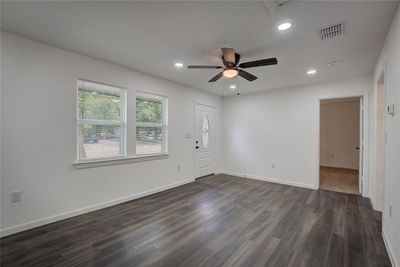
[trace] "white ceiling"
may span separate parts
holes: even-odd
[[[221,95],[231,94],[229,84],[236,84],[240,93],[245,93],[276,88],[342,79],[371,73],[382,45],[392,18],[398,5],[399,1],[292,1],[276,10],[264,1],[155,1],[139,2],[55,1],[49,2],[19,1],[1,2],[1,26],[3,30],[14,33],[59,47],[112,62],[193,87]],[[242,57],[241,62],[263,58],[278,57],[278,66],[256,68],[247,70],[260,78],[256,81],[249,82],[239,77],[232,79],[223,78],[214,84],[206,82],[216,74],[218,70],[202,70],[174,69],[174,62],[178,60],[186,64],[220,64],[220,47],[234,47]],[[318,29],[340,22],[345,22],[345,34],[334,39],[321,41],[318,35]],[[276,32],[275,25],[279,22],[287,19],[291,20],[295,26],[287,32]],[[307,68],[316,68],[319,72],[311,77],[306,75]],[[336,66],[327,66],[330,61],[337,61]]]

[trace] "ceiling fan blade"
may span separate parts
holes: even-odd
[[[239,66],[241,68],[248,68],[264,66],[272,65],[276,65],[278,62],[276,58],[267,58],[269,59],[265,59],[253,61],[241,63]]]
[[[237,66],[239,64],[240,60],[240,55],[236,53],[235,54],[235,66]]]
[[[225,65],[225,62],[233,64],[235,63],[235,50],[232,48],[221,48],[221,49],[223,53],[223,60],[225,61],[224,63]]]
[[[223,76],[223,72],[221,72],[219,73],[211,79],[207,82],[214,82],[221,78]]]
[[[216,66],[200,65],[190,65],[186,67],[189,69],[220,69],[224,67],[220,66]]]
[[[259,78],[243,70],[239,70],[238,75],[244,78],[249,81],[253,81],[255,80]]]

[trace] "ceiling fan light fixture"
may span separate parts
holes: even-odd
[[[233,78],[237,76],[238,74],[238,70],[236,69],[226,69],[223,71],[223,75],[227,78]]]

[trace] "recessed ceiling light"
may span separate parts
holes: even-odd
[[[292,27],[292,23],[291,22],[287,22],[288,21],[278,24],[277,29],[280,31],[285,31],[291,28]]]
[[[314,69],[309,69],[307,72],[308,75],[312,75],[316,74],[317,71]]]
[[[230,85],[229,88],[233,90],[236,89],[236,85]]]
[[[182,62],[177,62],[174,64],[176,68],[182,68],[184,66]]]

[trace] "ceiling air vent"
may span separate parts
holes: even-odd
[[[328,27],[326,27],[320,30],[320,37],[322,40],[331,39],[340,35],[344,34],[344,24],[342,23],[337,23],[339,24],[332,25]]]

